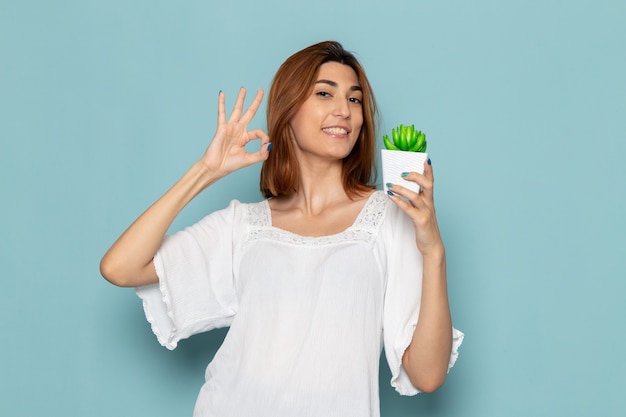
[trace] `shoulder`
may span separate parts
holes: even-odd
[[[226,207],[222,209],[217,211],[216,213],[232,213],[236,214],[240,212],[245,212],[259,210],[264,210],[268,205],[268,200],[262,200],[257,202],[253,202],[247,203],[236,199],[232,199]]]
[[[393,218],[393,204],[384,191],[377,190],[370,194],[361,211],[357,220],[356,224],[362,227],[372,230],[380,230],[383,225],[389,222],[390,214]]]
[[[397,212],[397,207],[388,197],[385,191],[380,190],[376,190],[369,196],[364,208],[367,211],[380,213],[384,219],[388,219],[389,215],[395,216]]]
[[[234,212],[235,221],[241,225],[246,224],[254,226],[263,226],[268,224],[271,220],[269,200],[263,200],[251,203],[243,203],[236,200],[231,202]]]
[[[265,200],[253,203],[244,203],[236,199],[232,199],[227,206],[209,213],[202,219],[198,223],[205,226],[220,224],[238,224],[250,217],[251,213],[260,212],[264,212],[264,207],[267,203]]]
[[[370,197],[371,205],[370,211],[376,212],[380,212],[380,219],[381,227],[384,231],[384,233],[390,233],[393,235],[410,233],[414,231],[411,219],[389,198],[385,191],[378,190]]]

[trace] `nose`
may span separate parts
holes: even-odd
[[[345,99],[341,97],[337,97],[335,101],[335,107],[334,112],[335,116],[340,117],[346,119],[350,119],[351,115],[351,111],[348,100]]]

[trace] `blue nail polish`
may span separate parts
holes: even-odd
[[[388,190],[387,189],[387,194],[391,196],[395,195],[394,194],[392,191]]]
[[[402,177],[406,177],[410,174],[408,172],[404,172],[401,174]]]
[[[388,188],[392,188],[393,186],[393,184],[391,183],[386,183],[386,185]]]
[[[429,157],[427,161],[428,165],[432,165],[431,160]]]
[[[267,147],[267,150],[268,152],[271,151],[272,147],[273,147],[273,143],[271,142],[270,142]]]

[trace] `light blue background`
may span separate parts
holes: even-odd
[[[622,416],[626,411],[626,362],[623,352],[626,339],[626,191],[626,1],[328,1],[82,1],[0,0],[0,226],[1,287],[0,292],[0,415],[7,416],[188,416],[191,412],[207,363],[226,332],[219,330],[184,342],[172,353],[156,344],[134,292],[110,286],[98,275],[99,258],[124,228],[200,157],[214,132],[218,90],[224,90],[231,105],[239,86],[267,88],[279,64],[294,51],[321,40],[336,39],[358,55],[369,74],[382,110],[381,135],[400,123],[414,123],[427,133],[437,181],[436,195],[440,225],[448,248],[450,294],[455,325],[467,333],[460,357],[445,386],[434,394],[400,398],[388,386],[389,372],[384,364],[381,378],[382,416]],[[189,206],[175,223],[177,230],[233,199],[258,201],[258,165],[218,183]],[[265,127],[264,114],[256,117],[252,127]]]

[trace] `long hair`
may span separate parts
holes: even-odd
[[[375,119],[377,115],[377,107],[371,86],[362,67],[353,54],[345,50],[340,43],[333,41],[325,41],[308,47],[297,52],[288,58],[279,68],[271,84],[267,105],[267,128],[273,147],[267,160],[263,164],[260,177],[260,189],[265,198],[287,196],[299,190],[300,172],[296,158],[289,124],[292,118],[310,95],[321,66],[330,61],[350,66],[355,72],[363,92],[363,122],[359,136],[350,154],[343,159],[342,178],[343,185],[348,196],[353,197],[364,191],[375,188],[373,184],[377,174],[375,164]]]

